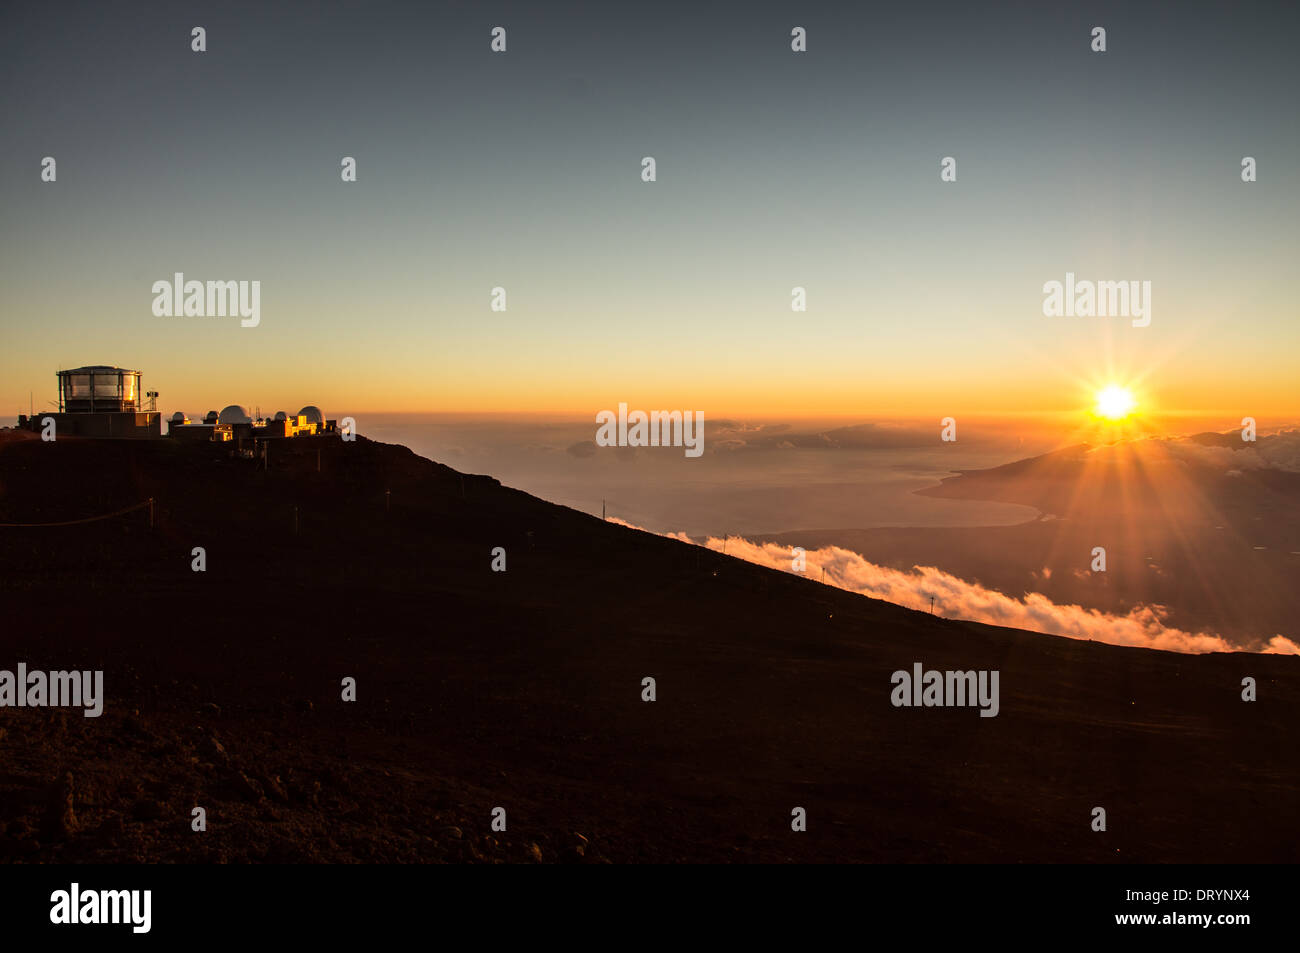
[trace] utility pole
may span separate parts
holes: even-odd
[[[934,604],[935,598],[933,595],[930,598],[931,606],[930,606],[932,616],[934,613]]]
[[[606,501],[602,498],[602,521],[606,521]]]

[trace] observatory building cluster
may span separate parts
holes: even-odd
[[[158,391],[142,391],[142,372],[109,365],[90,365],[57,372],[58,390],[58,411],[18,416],[18,427],[41,432],[52,425],[56,435],[116,439],[162,439],[162,415],[156,410]],[[167,422],[167,438],[222,442],[258,438],[288,438],[337,432],[335,420],[326,420],[317,406],[307,405],[291,416],[282,411],[272,415],[252,417],[240,406],[231,404],[219,412],[211,410],[199,420],[190,420],[183,412],[176,412]]]
[[[264,417],[252,418],[240,405],[230,405],[219,411],[209,411],[201,420],[193,421],[180,412],[176,412],[169,421],[168,435],[180,439],[211,440],[219,442],[252,438],[294,437],[334,432],[337,423],[325,420],[321,411],[316,406],[308,405],[291,416],[282,411]]]

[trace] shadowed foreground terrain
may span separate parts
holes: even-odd
[[[0,528],[0,669],[104,669],[106,710],[95,720],[76,710],[0,708],[0,859],[23,861],[1295,861],[1300,855],[1300,777],[1293,731],[1300,718],[1300,659],[1249,655],[1187,656],[1070,640],[931,617],[595,519],[368,440],[301,439],[273,445],[268,470],[217,445],[31,440],[0,433],[0,522],[59,522],[107,513],[154,497],[155,528],[146,510],[68,527]],[[890,673],[919,661],[928,668],[1001,670],[1001,714],[981,719],[976,709],[892,708]],[[1259,702],[1240,701],[1240,680],[1258,678]],[[1090,831],[1092,807],[1106,807],[1109,831]],[[790,831],[792,807],[808,809],[807,832]],[[494,546],[507,549],[508,572],[489,571]],[[641,702],[641,678],[657,678],[658,701]],[[507,808],[508,831],[489,830],[494,806]],[[191,832],[192,807],[207,809],[208,831]],[[340,681],[356,678],[358,701],[341,701]],[[206,548],[207,572],[191,572],[193,547]]]

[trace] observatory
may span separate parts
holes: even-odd
[[[58,411],[18,416],[18,427],[40,432],[54,428],[54,439],[65,436],[125,439],[162,437],[162,418],[156,407],[157,391],[142,391],[142,372],[109,365],[89,365],[57,372],[58,392]],[[252,441],[254,447],[266,439],[330,435],[338,434],[336,421],[327,419],[316,405],[307,405],[292,417],[282,411],[263,416],[259,407],[254,418],[242,405],[229,404],[220,411],[209,411],[199,420],[191,421],[181,410],[169,417],[167,435],[176,439],[221,442],[235,441],[235,449],[245,453],[244,441]]]
[[[30,421],[20,418],[19,424],[35,430],[45,429],[45,420],[54,419],[56,437],[65,435],[101,438],[158,438],[161,434],[161,419],[153,406],[157,393],[141,391],[142,372],[108,365],[89,365],[57,372],[58,390],[58,413],[35,414]],[[145,406],[144,397],[148,397],[149,406]]]
[[[133,413],[140,409],[142,372],[103,365],[94,365],[57,372],[59,391],[59,409],[61,413]]]
[[[302,408],[297,415],[290,416],[282,411],[262,416],[260,409],[254,418],[243,406],[232,404],[223,408],[220,412],[210,411],[201,422],[193,422],[180,412],[175,413],[169,424],[168,435],[178,439],[222,442],[233,441],[242,446],[245,440],[258,441],[277,438],[312,436],[336,433],[336,421],[325,419],[322,412],[312,404]]]

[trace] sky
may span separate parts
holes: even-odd
[[[722,415],[929,415],[1071,411],[1111,379],[1134,386],[1150,411],[1294,418],[1300,327],[1293,287],[1300,215],[1296,6],[1270,3],[1172,4],[800,4],[200,3],[11,2],[0,16],[0,415],[50,406],[57,368],[102,363],[141,369],[163,412],[199,413],[233,403],[292,411],[309,402],[327,411],[551,413],[583,417],[620,404]],[[237,318],[155,316],[152,285],[180,271],[189,279],[261,281],[260,325],[244,329]],[[1151,281],[1151,324],[1135,328],[1126,317],[1045,317],[1042,286],[1070,272],[1082,279]],[[1258,182],[1241,182],[1242,156],[1258,160]],[[492,27],[507,28],[507,52],[490,51]],[[357,182],[340,181],[342,157],[357,158]],[[807,53],[791,52],[792,27],[807,29]],[[942,157],[957,159],[957,181],[940,181]],[[807,288],[807,312],[791,312],[793,287]],[[191,51],[192,27],[206,28],[207,52]],[[41,181],[42,157],[56,157],[57,181]],[[1093,26],[1107,29],[1107,51],[1090,50]],[[656,158],[657,181],[641,181],[642,157]],[[489,309],[496,286],[506,288],[507,311]]]

